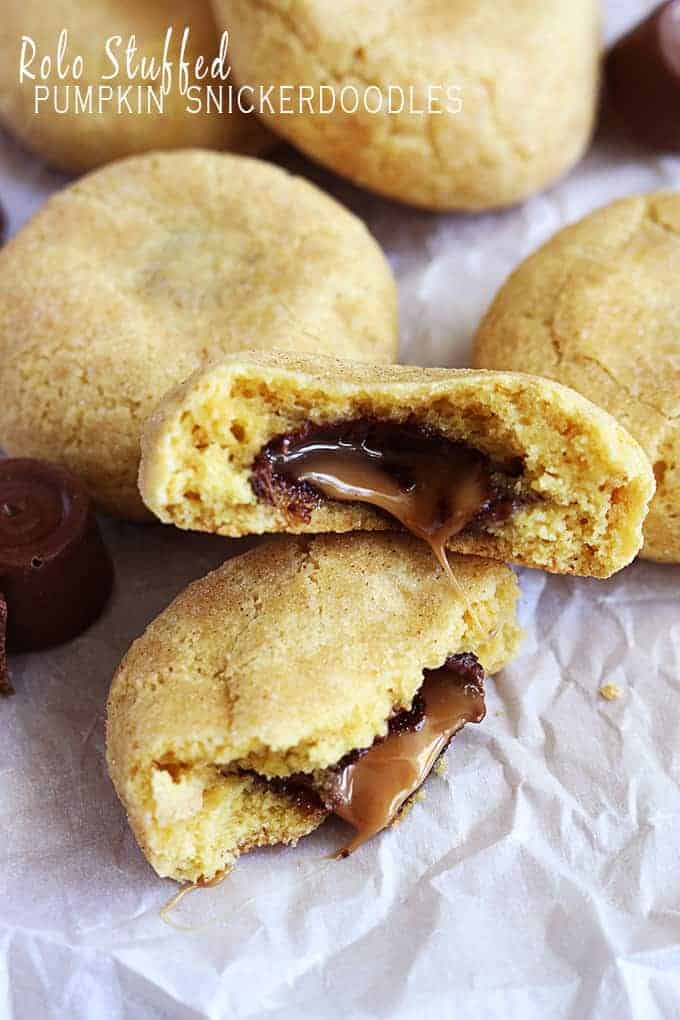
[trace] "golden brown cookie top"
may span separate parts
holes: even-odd
[[[557,234],[514,272],[497,296],[480,327],[475,342],[475,363],[481,367],[527,371],[555,378],[571,386],[611,413],[639,440],[654,466],[658,488],[645,528],[644,555],[652,559],[680,560],[680,518],[676,510],[680,484],[680,341],[677,326],[676,286],[680,264],[680,193],[662,192],[635,196],[610,204]]]
[[[56,461],[80,476],[106,510],[121,516],[140,517],[144,512],[136,487],[140,427],[166,391],[206,361],[246,346],[299,348],[312,352],[338,350],[357,360],[390,360],[397,354],[396,289],[387,261],[361,221],[311,184],[269,164],[249,158],[194,150],[130,158],[95,172],[54,196],[0,253],[0,384],[7,397],[0,408],[0,442],[11,453]]]
[[[116,732],[128,749],[136,742],[146,756],[160,761],[170,752],[181,761],[245,762],[263,772],[282,775],[329,765],[354,748],[369,746],[384,728],[394,706],[407,706],[422,682],[422,669],[437,667],[457,651],[475,651],[491,673],[499,668],[515,648],[518,636],[513,614],[518,585],[508,568],[471,557],[454,558],[463,597],[422,546],[407,535],[360,535],[270,540],[186,588],[130,649],[115,678],[111,695]]]
[[[232,60],[239,79],[255,87],[285,87],[292,111],[284,114],[263,110],[265,123],[313,158],[356,183],[403,202],[438,209],[480,209],[512,204],[543,187],[577,161],[586,147],[593,124],[598,90],[601,10],[596,0],[505,0],[501,17],[497,0],[416,0],[375,4],[362,0],[343,2],[341,16],[330,17],[327,0],[213,0],[219,26],[230,28]],[[312,89],[312,110],[297,101]],[[550,37],[559,39],[559,45],[545,45]]]

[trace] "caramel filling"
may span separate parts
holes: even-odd
[[[480,723],[485,715],[483,672],[473,656],[458,656],[449,660],[441,669],[427,672],[414,709],[393,720],[390,732],[384,740],[377,742],[356,760],[330,772],[318,791],[326,806],[356,830],[356,835],[340,852],[339,856],[346,856],[382,830],[391,824],[408,799],[418,790],[453,737],[469,722]],[[414,726],[408,724],[414,710],[421,716]]]
[[[350,752],[337,765],[309,774],[295,774],[286,778],[260,779],[311,812],[322,807],[349,823],[356,831],[356,835],[336,856],[345,857],[392,823],[406,802],[419,788],[453,737],[469,722],[480,723],[485,716],[484,671],[474,654],[464,653],[450,657],[440,669],[425,671],[423,685],[415,696],[410,710],[400,712],[390,720],[387,737],[377,739],[370,748]]]
[[[465,444],[453,442],[415,426],[368,420],[357,421],[317,427],[307,426],[298,433],[276,439],[267,445],[255,462],[252,484],[257,494],[278,505],[284,501],[288,512],[308,520],[310,506],[320,495],[336,501],[368,503],[390,514],[412,533],[429,544],[441,565],[448,571],[446,543],[481,515],[498,522],[513,513],[517,499],[510,486],[510,475],[514,483],[522,467],[514,463],[503,477],[508,484],[503,485],[487,456]]]
[[[312,773],[299,773],[286,777],[268,779],[246,770],[256,781],[265,784],[295,802],[298,807],[314,814],[322,808],[348,822],[356,831],[356,835],[336,856],[345,857],[392,823],[410,797],[418,790],[453,737],[469,722],[478,723],[485,717],[484,670],[473,653],[462,653],[451,657],[438,670],[425,670],[423,684],[415,696],[410,710],[403,710],[390,719],[388,733],[384,738],[377,738],[371,747],[350,752],[337,765]]]

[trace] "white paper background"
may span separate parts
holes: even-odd
[[[103,713],[111,674],[129,643],[180,588],[241,546],[208,537],[107,522],[106,535],[117,564],[117,591],[108,612],[91,631],[65,648],[12,661],[17,696],[0,704],[0,1014],[1,1018],[295,1018],[522,1018],[665,1018],[680,1015],[680,710],[680,568],[637,564],[606,584],[523,573],[523,615],[528,633],[522,655],[491,689],[487,721],[457,740],[445,778],[434,776],[404,824],[339,864],[323,860],[339,838],[333,822],[295,848],[251,854],[219,888],[190,894],[172,914],[173,928],[158,915],[176,887],[157,880],[134,845],[105,773]],[[283,159],[327,187],[364,217],[390,254],[400,284],[405,360],[423,363],[465,365],[472,331],[495,290],[514,265],[559,227],[611,199],[636,190],[680,184],[680,160],[655,159],[614,137],[600,137],[582,165],[558,187],[505,214],[470,217],[438,216],[402,209],[358,192],[289,153]],[[0,143],[0,194],[15,230],[64,179],[45,171],[5,140]],[[608,3],[610,38],[652,5],[641,0]],[[619,683],[624,697],[610,704],[597,696],[604,681]]]

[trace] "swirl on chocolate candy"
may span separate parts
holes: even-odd
[[[0,587],[7,601],[7,645],[11,651],[26,651],[55,645],[76,636],[99,616],[110,595],[113,579],[113,568],[101,538],[88,494],[80,482],[65,471],[53,465],[29,459],[0,460]]]

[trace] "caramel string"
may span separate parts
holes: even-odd
[[[159,916],[165,924],[177,931],[194,934],[212,930],[232,920],[239,913],[254,903],[266,901],[279,894],[277,889],[266,895],[248,897],[235,908],[221,915],[209,923],[198,925],[186,925],[179,923],[172,919],[171,914],[188,894],[203,889],[214,887],[222,883],[227,876],[228,872],[221,872],[213,879],[206,882],[200,881],[183,886],[159,911]],[[327,858],[321,858],[310,874],[305,877],[303,882],[297,884],[295,888],[300,888],[324,872],[333,862]]]
[[[478,509],[478,502],[470,497],[470,489],[474,494],[474,484],[467,486],[461,501],[462,505],[454,511],[444,525],[437,528],[424,526],[419,523],[417,511],[418,491],[406,497],[398,484],[379,468],[364,463],[357,465],[361,471],[361,476],[350,483],[338,476],[336,464],[332,455],[320,454],[309,458],[296,476],[298,481],[312,485],[328,498],[342,502],[355,501],[367,503],[383,509],[396,519],[410,532],[428,544],[440,566],[463,602],[466,611],[480,635],[482,631],[481,622],[462,585],[451,567],[446,550],[446,542],[460,532],[474,517]]]

